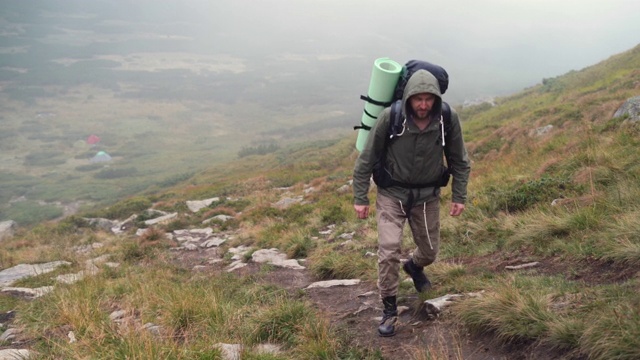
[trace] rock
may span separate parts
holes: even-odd
[[[542,136],[548,133],[553,129],[553,125],[550,124],[543,127],[538,127],[540,128],[535,129],[534,134],[536,136]]]
[[[119,226],[119,222],[117,221],[112,220],[104,218],[82,218],[88,222],[89,226],[95,227],[106,231],[110,231],[114,227]]]
[[[166,223],[173,219],[177,217],[178,213],[177,212],[173,213],[172,213],[158,217],[158,218],[146,220],[144,223],[145,225],[150,226],[158,224]]]
[[[6,238],[9,238],[14,236],[16,228],[17,228],[17,224],[16,222],[12,220],[7,220],[9,221],[4,221],[0,222],[0,241]]]
[[[426,313],[431,316],[437,316],[446,306],[450,305],[452,301],[459,298],[463,296],[459,294],[449,294],[436,298],[428,300],[424,302]]]
[[[8,286],[19,279],[44,274],[53,271],[60,266],[67,265],[71,265],[71,263],[66,261],[56,261],[42,264],[20,264],[10,268],[0,271],[0,287]]]
[[[286,254],[280,253],[277,249],[273,248],[271,249],[263,249],[255,251],[252,255],[252,261],[259,263],[268,263],[277,266],[287,268],[301,270],[306,268],[300,265],[296,260],[291,259],[287,259]]]
[[[67,336],[68,336],[69,340],[70,345],[71,344],[77,342],[77,340],[73,331],[70,331]]]
[[[355,232],[350,232],[352,233],[344,233],[338,236],[339,239],[343,239],[350,240],[354,238]]]
[[[274,344],[258,344],[258,345],[254,347],[254,351],[258,354],[269,354],[276,355],[280,353],[282,348],[280,345]]]
[[[203,208],[205,208],[209,206],[214,202],[216,202],[220,201],[220,197],[213,197],[215,198],[211,198],[203,200],[198,200],[186,201],[186,204],[190,211],[191,211],[195,213],[202,209]]]
[[[2,288],[1,292],[6,293],[12,294],[32,299],[38,298],[47,294],[52,291],[53,291],[54,287],[52,286],[43,286],[45,287],[34,288],[12,287],[6,287]]]
[[[226,239],[218,238],[219,237],[214,237],[214,238],[207,240],[200,245],[201,247],[208,248],[213,247],[217,247],[221,245],[225,242],[226,242]]]
[[[230,264],[230,265],[226,270],[227,272],[231,272],[241,268],[247,266],[247,264],[240,260],[237,260]]]
[[[228,215],[220,214],[204,221],[203,220],[203,224],[211,222],[216,220],[224,223],[232,219],[233,219],[233,217]]]
[[[15,339],[16,335],[20,333],[19,329],[13,328],[9,328],[0,335],[0,343],[3,342],[9,342]]]
[[[115,321],[121,320],[126,316],[127,312],[126,310],[119,310],[112,312],[109,316],[110,320]]]
[[[242,345],[238,344],[232,344],[218,343],[213,346],[221,349],[222,360],[241,360]]]
[[[302,203],[304,199],[303,199],[302,195],[297,197],[293,198],[286,197],[275,203],[271,206],[282,210],[289,208],[291,205]]]
[[[0,350],[0,360],[25,360],[30,358],[30,354],[29,350],[25,349],[2,349],[4,350]]]
[[[309,285],[306,289],[319,288],[326,288],[338,286],[350,286],[359,284],[362,281],[359,279],[349,279],[345,280],[331,280],[315,282]]]
[[[236,248],[231,248],[227,251],[233,254],[231,260],[242,260],[247,253],[252,250],[252,248],[247,246],[242,245]]]
[[[72,284],[84,279],[85,276],[84,271],[79,271],[81,272],[70,274],[62,274],[57,276],[56,279],[57,282],[67,284]]]
[[[615,112],[613,116],[614,118],[624,116],[628,116],[628,121],[632,122],[636,122],[640,120],[640,96],[635,96],[637,97],[630,98]]]
[[[348,185],[344,185],[337,189],[337,192],[342,194],[349,193],[351,190],[351,186]]]
[[[516,270],[534,267],[538,266],[541,263],[537,262],[532,262],[530,263],[523,264],[512,266],[505,266],[505,269],[510,270]]]
[[[142,328],[147,331],[149,331],[152,335],[156,336],[160,336],[162,328],[158,325],[156,325],[152,323],[145,323]]]

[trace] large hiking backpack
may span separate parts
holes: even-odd
[[[402,183],[392,179],[392,176],[386,167],[386,150],[392,141],[403,132],[405,119],[402,115],[402,99],[407,82],[414,73],[419,70],[425,70],[431,73],[437,79],[440,89],[441,94],[445,93],[448,87],[448,74],[445,69],[439,66],[425,61],[417,60],[411,60],[404,65],[399,79],[395,89],[393,98],[390,104],[390,123],[383,153],[374,167],[373,175],[373,179],[377,186],[383,188],[394,186],[398,186],[406,188],[423,188],[430,187],[437,188],[446,186],[450,178],[450,165],[442,169],[441,177],[436,182],[421,184],[412,184]],[[440,122],[444,152],[448,162],[448,150],[446,146],[446,139],[450,136],[451,120],[451,111],[450,107],[446,102],[442,101],[441,106],[441,113],[442,117]]]

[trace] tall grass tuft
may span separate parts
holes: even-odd
[[[581,345],[580,348],[582,352],[588,354],[591,359],[601,360],[612,359],[631,360],[640,358],[640,313],[638,300],[633,304],[622,304],[613,308],[608,309],[604,309],[586,329],[580,340]]]
[[[479,331],[493,331],[503,342],[522,341],[533,341],[543,336],[549,329],[548,322],[557,318],[550,309],[551,303],[551,296],[544,292],[534,290],[526,291],[517,287],[512,283],[506,283],[495,288],[493,292],[481,297],[469,299],[459,304],[459,318],[472,329]]]

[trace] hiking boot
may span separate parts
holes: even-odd
[[[415,287],[418,293],[421,293],[427,291],[432,287],[430,282],[424,273],[423,268],[424,267],[416,266],[412,259],[409,259],[403,266],[403,270],[412,278]]]
[[[383,313],[383,317],[378,329],[379,336],[384,337],[389,337],[395,335],[395,324],[397,320],[397,311],[396,296],[389,296],[382,299],[384,307]]]

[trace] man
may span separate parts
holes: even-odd
[[[403,270],[410,275],[418,292],[424,292],[432,286],[422,269],[435,261],[439,248],[440,227],[439,214],[440,186],[419,187],[425,185],[437,184],[441,178],[444,166],[443,155],[446,149],[448,163],[453,177],[451,206],[449,212],[450,216],[459,216],[465,209],[466,191],[470,169],[470,165],[464,143],[458,115],[452,110],[447,136],[441,122],[442,102],[440,89],[437,79],[426,70],[418,70],[408,80],[402,99],[403,130],[391,140],[387,140],[390,121],[390,108],[382,110],[355,165],[353,176],[354,207],[359,219],[366,219],[369,214],[369,203],[368,194],[371,176],[377,161],[386,153],[385,168],[396,183],[388,187],[378,186],[376,205],[376,217],[378,228],[378,286],[384,307],[383,318],[378,330],[380,336],[395,336],[395,323],[397,319],[397,308],[396,299],[399,283],[399,270],[403,227],[408,220],[416,247],[411,257],[403,266]]]

